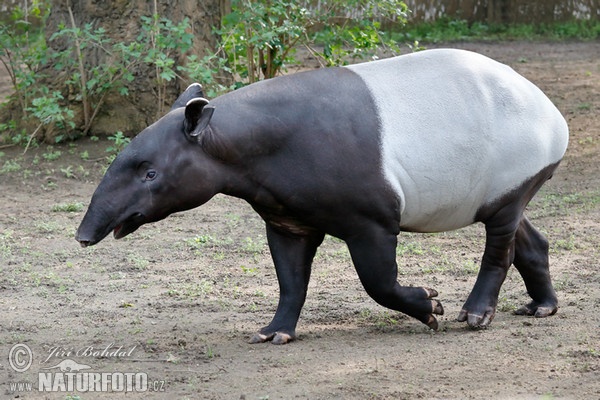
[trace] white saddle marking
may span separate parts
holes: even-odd
[[[547,166],[561,160],[566,148],[568,139],[568,128],[561,114],[541,90],[507,66],[475,53],[461,50],[441,49],[420,52],[389,59],[346,67],[361,77],[366,84],[376,104],[381,128],[380,137],[383,173],[401,201],[401,227],[424,232],[444,231],[459,228],[473,223],[477,210],[515,188]]]

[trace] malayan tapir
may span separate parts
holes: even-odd
[[[568,128],[563,116],[541,90],[510,68],[479,54],[462,50],[436,49],[352,66],[314,70],[259,82],[207,101],[199,84],[193,84],[177,99],[170,112],[143,131],[116,157],[96,190],[75,238],[83,247],[96,244],[112,231],[118,240],[145,224],[163,219],[169,214],[197,207],[220,193],[242,198],[265,220],[268,244],[274,262],[280,289],[279,303],[273,320],[251,337],[251,342],[287,343],[296,337],[296,326],[306,296],[313,258],[326,233],[344,240],[365,290],[377,303],[412,316],[434,330],[439,326],[435,316],[445,312],[434,289],[400,285],[397,281],[396,244],[399,231],[434,232],[453,230],[481,221],[486,227],[486,244],[477,280],[457,318],[475,328],[488,327],[494,316],[500,289],[511,263],[518,269],[532,300],[516,312],[543,318],[557,312],[558,302],[549,274],[548,242],[524,215],[525,207],[544,182],[550,178],[567,150]]]

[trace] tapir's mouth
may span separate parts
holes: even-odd
[[[112,231],[115,239],[119,239],[124,237],[138,229],[142,225],[147,222],[148,222],[146,216],[140,213],[134,213],[122,220],[117,220],[109,224],[99,233],[95,233],[94,226],[84,218],[84,220],[80,226],[76,234],[76,239],[82,247],[93,246],[102,240]]]
[[[145,218],[143,214],[139,213],[135,213],[128,217],[116,226],[113,231],[113,235],[115,239],[120,239],[130,234],[137,230],[140,226],[144,224]]]

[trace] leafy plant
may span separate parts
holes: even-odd
[[[59,159],[62,154],[62,151],[58,150],[54,150],[52,146],[49,146],[46,152],[42,154],[42,157],[47,161],[54,161],[58,159]]]
[[[196,55],[188,55],[185,65],[177,65],[177,70],[185,74],[194,82],[201,82],[207,97],[212,98],[231,90],[235,89],[235,85],[227,85],[223,82],[227,82],[232,73],[232,69],[229,66],[229,62],[227,58],[219,56],[220,50],[216,53],[210,54],[200,58]]]
[[[69,22],[61,25],[49,40],[63,40],[65,50],[51,52],[46,45],[42,29],[36,28],[30,21],[35,18],[43,28],[48,11],[48,1],[34,0],[33,5],[25,9],[14,6],[10,23],[0,25],[0,61],[8,70],[14,90],[14,98],[19,104],[24,118],[32,114],[40,123],[31,135],[15,134],[18,130],[6,123],[0,126],[0,131],[8,132],[14,142],[27,142],[26,150],[43,126],[55,127],[64,133],[56,136],[58,142],[76,127],[73,121],[74,111],[81,106],[82,123],[81,132],[87,134],[110,92],[128,96],[128,85],[134,78],[132,71],[141,63],[147,63],[155,67],[157,83],[158,113],[163,113],[166,96],[166,84],[177,76],[176,58],[192,46],[193,36],[187,19],[177,24],[156,14],[142,19],[142,30],[134,42],[126,43],[110,38],[103,27],[94,28],[92,24],[78,25],[69,6]],[[66,77],[65,83],[75,95],[67,101],[61,92],[50,90],[43,82],[44,77],[38,72],[50,62]],[[100,62],[94,63],[88,56],[93,53]]]
[[[119,131],[112,136],[108,137],[108,140],[113,141],[114,145],[107,148],[106,151],[109,152],[113,153],[117,153],[123,150],[125,146],[129,143],[131,139],[123,134],[123,132]]]
[[[56,91],[51,92],[47,87],[39,82],[45,77],[40,71],[46,64],[48,60],[48,54],[43,32],[43,28],[48,12],[47,1],[35,0],[23,7],[16,5],[12,7],[9,20],[0,25],[0,61],[8,73],[14,91],[11,97],[19,106],[23,117],[21,121],[29,121],[31,116],[39,123],[31,135],[27,135],[18,123],[13,120],[0,126],[0,131],[7,131],[13,143],[17,144],[26,143],[26,151],[31,144],[36,135],[43,126],[49,129],[71,127],[72,112],[61,105],[63,99],[61,93]]]
[[[381,30],[381,21],[387,19],[394,20],[398,26],[405,26],[408,9],[403,1],[356,1],[345,3],[349,8],[345,13],[351,15],[353,7],[361,6],[358,11],[362,18],[356,20],[348,18],[344,18],[342,23],[336,24],[330,24],[324,23],[324,29],[315,35],[315,42],[322,44],[323,48],[321,52],[313,50],[313,54],[321,57],[327,66],[335,66],[347,64],[352,59],[363,60],[369,58],[377,58],[379,53],[395,55],[399,53],[400,47],[396,41],[387,37]],[[334,14],[330,14],[332,19],[340,19]],[[419,50],[417,45],[415,50]]]
[[[166,18],[161,18],[156,12],[150,17],[142,17],[142,29],[137,41],[141,43],[144,50],[143,61],[154,66],[156,77],[156,82],[155,93],[158,100],[158,104],[157,115],[162,115],[165,110],[166,92],[167,82],[169,82],[177,77],[176,69],[176,55],[184,53],[192,47],[193,41],[193,35],[189,33],[190,27],[188,18],[177,24]]]
[[[407,7],[403,1],[393,0],[355,0],[351,1],[331,0],[321,0],[317,9],[308,2],[284,1],[273,2],[268,0],[253,1],[247,0],[232,0],[232,12],[223,18],[221,29],[216,31],[222,38],[221,47],[227,58],[232,72],[240,85],[274,77],[282,71],[287,63],[295,62],[294,53],[297,46],[304,46],[321,59],[324,65],[337,65],[346,63],[349,56],[363,58],[374,55],[377,51],[385,47],[393,48],[392,44],[384,42],[380,33],[380,19],[392,18],[402,25],[406,20]],[[315,50],[317,41],[322,42],[324,51]],[[325,27],[323,32],[318,32],[318,27]]]
[[[45,64],[46,58],[46,46],[40,26],[42,26],[48,14],[48,7],[45,7],[44,1],[33,0],[29,6],[23,8],[17,5],[12,8],[9,19],[0,25],[0,61],[7,71],[14,90],[14,95],[25,117],[28,115],[28,106],[37,93],[35,84],[39,78],[38,72],[41,66]]]
[[[30,136],[24,151],[26,152],[37,133],[42,127],[46,126],[46,129],[53,129],[54,126],[64,130],[67,126],[73,129],[75,125],[72,119],[74,114],[71,109],[61,106],[60,101],[64,99],[60,91],[55,91],[51,93],[48,93],[48,88],[44,87],[44,95],[36,98],[31,101],[32,105],[26,109],[40,122],[34,131]]]
[[[304,45],[323,60],[323,65],[332,65],[346,62],[346,57],[365,57],[386,46],[379,31],[381,18],[396,18],[399,23],[405,22],[406,4],[397,0],[355,0],[348,2],[337,0],[323,0],[316,9],[310,2],[233,0],[231,13],[224,18],[221,31],[222,43],[217,51],[201,57],[194,55],[182,57],[194,45],[189,19],[177,23],[158,15],[155,0],[153,15],[141,18],[141,31],[134,42],[126,43],[110,38],[105,29],[88,24],[77,24],[70,8],[68,20],[49,39],[63,41],[65,50],[52,52],[47,48],[41,28],[35,36],[30,21],[35,16],[43,25],[47,12],[47,0],[35,0],[27,12],[15,6],[11,26],[0,26],[0,59],[11,73],[16,98],[21,106],[24,116],[32,115],[39,123],[31,135],[23,135],[19,129],[9,129],[13,142],[26,142],[26,150],[43,127],[48,130],[56,129],[60,131],[55,137],[58,142],[67,138],[75,128],[74,112],[80,106],[82,119],[81,133],[86,136],[110,92],[128,96],[128,85],[133,79],[133,69],[144,63],[154,68],[156,83],[153,90],[158,100],[157,114],[162,116],[166,107],[168,83],[178,78],[200,81],[208,87],[207,94],[211,97],[244,84],[279,74],[287,63],[295,62],[294,51],[298,45]],[[52,90],[42,84],[38,71],[50,62],[67,77],[65,82],[74,96],[65,99],[60,91]],[[236,87],[223,84],[229,74],[237,78]],[[326,50],[316,51],[315,40],[320,40]],[[325,34],[316,35],[321,26],[329,27]],[[94,63],[88,55],[92,54],[101,62]],[[0,130],[7,131],[8,123],[4,123]],[[119,146],[112,146],[110,152],[116,152]]]
[[[50,40],[64,39],[73,44],[64,51],[53,54],[56,70],[67,71],[68,77],[66,83],[77,88],[76,100],[81,101],[83,113],[83,134],[86,135],[103,104],[108,93],[112,91],[117,91],[122,95],[128,95],[128,90],[126,84],[134,79],[132,72],[133,66],[140,62],[139,57],[141,52],[137,43],[128,43],[116,42],[108,37],[105,29],[101,27],[94,29],[91,24],[86,24],[82,27],[77,26],[69,6],[70,26],[63,25],[59,26],[59,30],[51,36]],[[88,61],[86,56],[92,48],[99,51],[105,59],[105,63],[93,64]]]

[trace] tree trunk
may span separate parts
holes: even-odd
[[[201,58],[207,54],[205,50],[214,48],[216,39],[212,32],[213,27],[220,25],[221,13],[227,6],[228,0],[52,0],[51,12],[46,23],[46,39],[49,47],[55,51],[63,51],[74,44],[62,39],[50,40],[52,35],[63,27],[70,28],[74,26],[81,28],[90,23],[93,29],[104,28],[107,36],[117,42],[131,43],[136,40],[142,29],[142,16],[152,17],[155,13],[160,18],[165,18],[177,24],[188,18],[193,39],[193,47],[185,54],[174,54],[174,58],[179,65],[187,55],[194,54]],[[69,107],[75,111],[75,123],[78,130],[91,135],[111,135],[120,130],[129,135],[134,135],[154,121],[162,110],[168,110],[170,104],[178,94],[190,84],[184,77],[161,81],[161,85],[157,84],[157,69],[147,63],[139,62],[131,67],[135,79],[127,84],[129,94],[124,96],[114,91],[108,91],[97,109],[88,109],[83,103],[85,93],[66,93],[75,91],[65,83],[64,71],[56,70],[51,64],[43,72],[50,77],[48,83],[51,90],[60,90],[69,103]],[[107,61],[107,54],[96,46],[83,49],[85,61],[84,70]],[[77,49],[73,49],[73,56],[77,58]],[[92,124],[85,125],[93,115]]]

